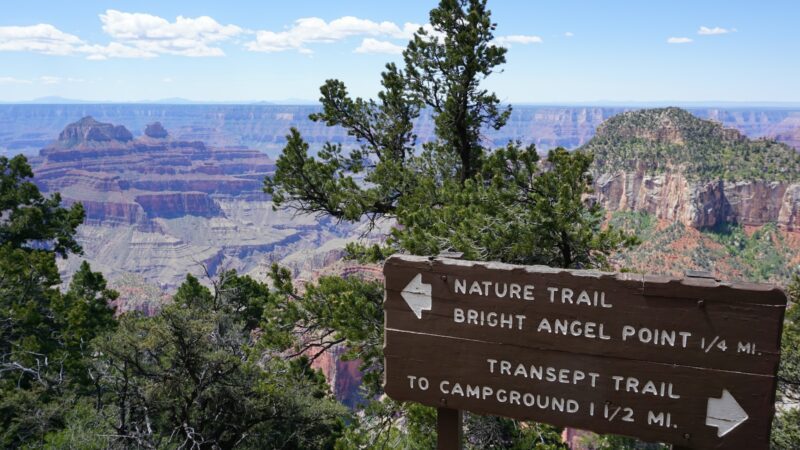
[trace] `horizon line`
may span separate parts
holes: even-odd
[[[16,100],[10,101],[0,100],[0,105],[12,106],[17,105],[61,106],[96,105],[148,105],[171,106],[317,106],[322,104],[318,101],[298,99],[276,100],[232,100],[228,101],[200,100],[194,100],[179,98],[174,98],[154,100],[91,100],[71,99],[56,97],[47,97],[31,100]],[[800,107],[800,100],[788,101],[780,101],[758,100],[751,101],[735,100],[626,100],[590,100],[585,101],[514,101],[502,102],[501,105],[516,106],[562,106],[633,107],[641,106],[678,107],[713,107],[736,106],[765,107]]]

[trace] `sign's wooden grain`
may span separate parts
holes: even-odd
[[[392,398],[420,403],[627,435],[694,448],[767,448],[772,416],[782,321],[787,299],[782,290],[766,285],[721,283],[708,279],[677,280],[650,276],[577,271],[395,255],[385,263],[386,391]]]

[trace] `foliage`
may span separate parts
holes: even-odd
[[[480,81],[489,76],[499,64],[505,63],[505,49],[492,44],[494,25],[486,8],[486,0],[442,0],[438,7],[431,11],[430,22],[433,32],[420,28],[404,53],[405,71],[389,63],[381,77],[383,89],[379,94],[379,102],[349,97],[345,85],[339,80],[328,80],[321,88],[323,112],[309,116],[313,120],[343,127],[363,145],[345,156],[340,145],[327,143],[316,159],[308,155],[308,147],[296,129],[292,129],[274,175],[265,179],[265,191],[272,195],[275,204],[308,213],[325,214],[341,219],[355,221],[365,217],[373,221],[386,215],[394,217],[399,199],[416,187],[418,170],[414,156],[415,137],[412,125],[422,106],[429,107],[434,117],[437,140],[425,146],[434,157],[452,160],[456,164],[447,168],[448,174],[464,182],[478,173],[485,151],[480,144],[480,131],[485,125],[499,130],[504,125],[511,109],[500,111],[498,98],[480,87]],[[363,173],[363,183],[359,184],[354,177]]]
[[[782,339],[781,362],[779,373],[779,391],[784,401],[796,403],[800,402],[800,274],[795,274],[792,284],[787,289],[790,299],[790,303],[787,309]]]
[[[800,409],[795,407],[794,409],[789,409],[778,413],[773,421],[771,437],[770,448],[774,450],[783,450],[800,448]]]
[[[797,405],[800,400],[800,274],[795,274],[792,282],[787,289],[790,300],[786,315],[781,344],[781,361],[778,374],[779,407],[773,423],[772,434],[772,448],[800,448],[800,409]]]
[[[378,102],[349,97],[344,83],[329,79],[321,88],[323,110],[310,119],[345,128],[361,145],[347,152],[339,145],[327,143],[316,158],[308,154],[309,147],[297,130],[292,130],[272,176],[265,179],[265,189],[278,207],[355,222],[366,219],[373,226],[378,218],[391,218],[396,224],[384,245],[349,245],[347,254],[361,261],[378,261],[397,251],[431,255],[446,251],[460,251],[469,259],[546,264],[559,267],[607,267],[607,255],[637,241],[614,227],[603,226],[604,215],[599,205],[589,203],[591,154],[556,149],[542,162],[534,146],[523,148],[517,142],[492,152],[483,146],[480,134],[486,128],[501,129],[511,112],[503,108],[495,95],[482,88],[481,83],[505,62],[506,49],[492,45],[494,26],[485,0],[442,0],[430,13],[431,29],[419,29],[403,54],[405,68],[387,65]],[[383,295],[381,284],[355,278],[344,279],[324,277],[296,292],[287,271],[273,267],[272,284],[283,298],[265,312],[270,345],[298,354],[314,354],[340,344],[348,349],[346,357],[360,360],[365,374],[365,398],[376,398],[382,393]],[[375,401],[366,404],[355,422],[348,426],[339,446],[370,447],[380,442],[402,448],[428,448],[434,444],[430,408]],[[471,416],[466,429],[474,448],[512,448],[522,442],[536,442],[540,449],[559,442],[558,436],[537,425],[525,427],[514,421]],[[436,140],[416,149],[412,123],[423,107],[434,116]]]
[[[641,241],[648,240],[655,235],[656,218],[645,211],[616,211],[611,215],[610,224],[618,229],[624,230],[635,236]]]
[[[118,417],[113,423],[112,433],[118,442],[147,447],[225,448],[330,448],[346,412],[331,398],[325,380],[302,358],[290,361],[254,351],[257,336],[248,326],[255,308],[240,308],[237,297],[211,291],[189,275],[174,297],[174,303],[163,308],[156,316],[148,317],[133,312],[122,316],[117,332],[105,336],[97,342],[98,357],[94,365],[100,391],[98,398],[102,414],[113,409]],[[248,278],[228,272],[227,284],[247,285],[262,292],[265,287]],[[265,304],[270,298],[261,297]]]
[[[789,261],[795,257],[790,250],[790,245],[781,234],[776,224],[772,223],[762,226],[749,235],[742,226],[727,224],[713,230],[709,230],[704,233],[724,246],[728,256],[734,258],[738,261],[737,266],[742,270],[745,279],[756,281],[771,281],[777,279],[790,279],[792,274],[792,268]]]
[[[267,285],[228,270],[212,281],[213,291],[189,274],[169,304],[151,317],[133,311],[116,319],[112,305],[119,295],[84,261],[63,293],[55,256],[80,250],[73,236],[83,214],[79,205],[61,209],[58,194],[46,200],[28,179],[33,175],[22,157],[2,161],[0,243],[0,445],[4,448],[263,448],[332,448],[349,414],[331,395],[323,375],[302,355],[289,360],[261,345],[264,312],[276,308],[283,297],[273,292]]]
[[[322,121],[331,126],[337,125],[344,128],[362,144],[360,148],[343,156],[341,145],[327,143],[317,156],[319,161],[308,155],[308,146],[297,129],[292,128],[281,156],[276,163],[277,167],[274,176],[266,178],[264,190],[271,195],[275,205],[295,208],[304,212],[331,216],[340,219],[353,221],[366,217],[373,221],[394,211],[397,201],[411,186],[407,165],[412,154],[416,137],[412,131],[412,122],[419,114],[419,102],[408,92],[404,75],[392,63],[382,75],[384,90],[379,93],[380,103],[359,98],[351,100],[343,83],[337,80],[329,80],[321,87],[323,112],[309,116],[313,121]],[[354,177],[363,175],[361,185]]]
[[[667,450],[672,447],[664,444],[654,443],[645,443],[633,438],[623,436],[611,435],[591,435],[582,442],[590,448],[597,450]]]
[[[800,179],[800,154],[787,145],[764,139],[750,140],[734,130],[726,129],[719,123],[698,118],[687,111],[674,107],[627,112],[613,117],[599,126],[596,135],[581,149],[595,154],[595,167],[599,170],[608,173],[624,170],[629,171],[644,170],[648,173],[661,173],[671,167],[680,167],[683,174],[690,180],[711,180],[748,181],[757,180],[794,182]]]
[[[561,430],[553,426],[531,422],[522,422],[494,416],[484,417],[467,413],[465,417],[466,441],[466,448],[473,450],[488,449],[529,450],[567,450],[568,446],[561,442]]]
[[[93,272],[86,262],[81,265],[66,293],[59,292],[58,286],[61,282],[56,264],[56,256],[81,250],[74,238],[75,229],[84,216],[79,204],[68,209],[60,207],[60,196],[44,198],[34,184],[28,180],[33,174],[24,157],[19,156],[11,159],[0,158],[0,252],[0,446],[12,448],[41,439],[46,433],[63,425],[65,412],[75,397],[91,389],[91,381],[86,369],[91,355],[88,343],[96,336],[114,328],[113,311],[108,304],[118,295],[107,288],[102,275]]]
[[[436,409],[413,403],[400,403],[385,397],[384,398],[367,403],[355,418],[353,422],[349,423],[340,439],[336,443],[336,450],[365,449],[386,449],[425,450],[435,448],[436,444]]]
[[[438,151],[454,153],[460,163],[455,169],[461,183],[478,174],[485,151],[480,143],[480,133],[485,126],[498,130],[504,126],[511,112],[510,107],[501,111],[499,98],[481,87],[480,83],[494,72],[496,67],[506,62],[506,48],[491,45],[496,24],[492,23],[490,11],[486,7],[486,0],[443,0],[430,13],[429,20],[434,32],[429,32],[422,28],[416,33],[403,54],[405,63],[409,88],[433,113],[437,141],[430,146]]]
[[[0,246],[7,248],[29,248],[34,247],[51,249],[60,256],[65,256],[69,253],[80,253],[81,249],[74,238],[76,228],[84,221],[84,211],[82,205],[78,203],[72,205],[69,209],[61,207],[61,198],[57,192],[48,199],[42,195],[37,187],[31,180],[33,176],[32,169],[23,155],[18,155],[10,159],[0,155]]]
[[[398,210],[400,221],[404,226],[394,229],[391,242],[397,243],[400,248],[415,254],[437,254],[443,251],[460,251],[466,259],[502,261],[525,264],[542,264],[558,267],[607,267],[607,254],[638,243],[636,239],[613,227],[603,227],[604,216],[599,204],[585,205],[585,196],[590,193],[591,179],[587,172],[592,160],[592,156],[579,152],[570,153],[560,148],[549,152],[546,167],[538,166],[538,155],[533,147],[522,149],[512,143],[487,156],[481,174],[483,179],[468,180],[462,185],[454,181],[446,181],[439,186],[428,180],[420,184],[421,189],[403,199]],[[433,199],[434,208],[420,207],[426,198]]]
[[[343,345],[347,350],[342,356],[345,360],[361,360],[360,369],[364,376],[363,383],[367,390],[366,397],[373,397],[381,392],[383,361],[383,284],[378,281],[368,281],[355,277],[345,278],[333,276],[322,277],[315,283],[307,283],[302,294],[292,285],[291,274],[286,270],[273,265],[271,273],[276,299],[270,311],[265,316],[267,320],[264,325],[265,344],[281,348],[291,348],[292,356],[309,355],[313,360],[335,346]]]

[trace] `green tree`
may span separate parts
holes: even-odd
[[[44,197],[32,180],[34,174],[24,155],[19,155],[10,159],[0,156],[0,232],[0,246],[7,248],[45,248],[50,249],[60,256],[64,256],[68,253],[80,253],[81,249],[75,240],[75,231],[84,219],[84,212],[81,203],[75,203],[69,209],[61,207],[61,197],[57,192],[48,198]]]
[[[264,324],[265,344],[278,348],[291,348],[290,356],[308,355],[312,360],[318,358],[326,351],[338,345],[344,345],[348,350],[341,356],[345,359],[360,360],[360,368],[364,376],[365,397],[370,398],[381,393],[383,354],[383,286],[381,282],[365,280],[355,277],[344,278],[333,276],[322,277],[315,283],[306,284],[301,295],[293,285],[289,270],[273,265],[270,274],[276,299],[265,313],[266,320]]]
[[[775,449],[800,448],[800,408],[796,407],[800,399],[800,274],[796,274],[787,289],[790,301],[787,309],[781,344],[781,359],[778,376],[779,383],[778,388],[779,395],[776,416],[773,422],[771,441],[771,448]]]
[[[298,131],[292,129],[273,175],[265,179],[265,189],[278,207],[355,222],[365,219],[372,224],[381,217],[396,221],[385,246],[349,245],[350,255],[363,260],[380,259],[395,251],[429,255],[445,251],[461,251],[468,259],[547,264],[560,267],[605,267],[607,255],[636,241],[604,223],[601,207],[587,203],[591,181],[588,171],[592,155],[554,150],[543,163],[533,146],[525,148],[514,142],[493,152],[483,144],[480,132],[487,128],[500,129],[509,118],[510,108],[503,108],[496,96],[482,87],[482,82],[504,63],[506,50],[493,44],[494,25],[485,0],[443,0],[430,12],[430,29],[419,29],[403,54],[404,69],[387,64],[378,101],[351,99],[343,82],[329,79],[321,88],[322,111],[310,118],[344,128],[360,145],[347,151],[340,145],[326,144],[315,158]],[[363,361],[367,399],[381,395],[383,315],[379,285],[365,280],[325,278],[305,285],[302,295],[293,290],[288,272],[273,269],[273,280],[283,305],[266,311],[270,334],[300,355],[346,344],[349,356]],[[431,409],[388,402],[372,402],[364,407],[364,416],[349,426],[341,445],[376,447],[381,442],[408,448],[424,448],[432,441],[411,436],[430,425]],[[492,437],[503,436],[495,445],[510,446],[527,439],[516,422],[475,417],[468,428],[476,447],[485,446]],[[435,119],[435,139],[418,147],[412,125],[423,109]],[[550,445],[558,440],[555,433],[537,433],[540,445]],[[400,431],[390,409],[400,409],[408,421]]]
[[[307,358],[288,360],[275,353],[265,353],[256,347],[260,333],[246,325],[252,318],[252,308],[239,308],[239,301],[218,291],[212,292],[189,274],[174,296],[174,302],[152,317],[130,312],[123,316],[116,331],[100,338],[95,349],[99,352],[94,367],[98,379],[97,416],[106,418],[107,433],[115,437],[115,445],[157,448],[331,448],[346,415],[345,409],[333,399],[322,375],[312,368]],[[234,272],[226,272],[226,284],[244,286],[259,292],[267,292],[266,287],[247,277],[240,277]],[[273,300],[267,295],[259,297],[265,304]]]
[[[392,230],[392,240],[402,249],[415,254],[430,255],[452,250],[463,252],[466,259],[499,261],[523,264],[543,264],[555,267],[575,268],[608,267],[607,256],[623,247],[635,245],[639,240],[611,226],[604,226],[604,210],[597,204],[587,204],[585,197],[591,193],[591,178],[588,172],[592,159],[591,155],[578,152],[568,152],[561,148],[550,151],[544,164],[540,164],[534,147],[522,148],[513,143],[488,155],[479,176],[462,184],[448,180],[439,186],[431,180],[421,182],[417,191],[405,198],[397,210],[402,226]],[[421,207],[426,199],[434,199],[432,208]]]
[[[429,108],[435,121],[437,141],[425,144],[433,158],[452,162],[444,171],[463,182],[478,173],[485,151],[480,142],[480,131],[486,126],[499,130],[506,122],[511,108],[500,109],[498,97],[481,88],[480,83],[505,61],[506,49],[492,44],[494,27],[485,0],[444,0],[430,14],[431,32],[420,27],[404,53],[405,71],[389,63],[382,75],[383,90],[378,94],[379,101],[350,98],[343,82],[329,79],[321,88],[323,112],[309,116],[313,120],[342,127],[362,145],[345,156],[341,145],[326,144],[315,159],[308,154],[308,147],[296,129],[292,129],[274,175],[265,179],[265,191],[273,196],[276,205],[353,221],[366,217],[372,220],[385,216],[394,217],[398,201],[416,185],[417,159],[413,158],[416,139],[412,126],[423,105]],[[352,176],[365,173],[363,186]]]
[[[410,89],[434,112],[435,129],[438,140],[434,145],[441,151],[454,152],[461,164],[455,168],[462,183],[478,173],[485,151],[480,142],[480,133],[485,126],[498,130],[504,126],[511,112],[510,106],[501,111],[499,98],[481,87],[481,82],[493,73],[496,67],[505,63],[506,48],[493,45],[493,33],[496,27],[486,6],[486,0],[443,0],[430,12],[429,19],[433,31],[429,32],[422,28],[416,33],[403,54]]]
[[[30,180],[34,174],[23,155],[9,159],[0,156],[0,446],[14,448],[29,442],[40,442],[47,432],[63,426],[64,416],[80,393],[88,389],[88,344],[90,339],[114,327],[113,311],[108,302],[116,298],[116,293],[107,289],[103,277],[84,263],[64,295],[57,289],[61,282],[55,257],[82,250],[75,240],[75,231],[85,215],[79,203],[63,209],[58,193],[46,199]]]

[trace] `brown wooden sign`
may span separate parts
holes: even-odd
[[[598,432],[621,434],[698,449],[767,448],[775,393],[781,330],[787,299],[785,293],[772,285],[720,283],[714,280],[694,278],[680,280],[636,274],[620,274],[409,256],[392,256],[385,264],[385,392],[397,400],[586,429]]]

